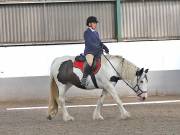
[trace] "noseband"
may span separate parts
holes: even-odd
[[[137,96],[141,96],[143,93],[147,93],[147,91],[142,91],[140,88],[139,84],[138,83],[140,78],[142,78],[137,76],[137,82],[134,88],[132,88],[133,90],[137,95]],[[147,76],[145,76],[145,77],[148,82],[147,77]],[[136,89],[137,87],[137,91]]]

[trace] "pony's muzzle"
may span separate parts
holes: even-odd
[[[144,97],[139,97],[140,102],[141,101],[145,101],[147,99]]]
[[[142,97],[143,102],[146,98],[144,97]]]
[[[139,97],[140,102],[141,101],[145,101],[147,97],[147,93],[142,93]]]

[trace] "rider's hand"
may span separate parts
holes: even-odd
[[[104,47],[105,53],[108,54],[109,54],[109,49],[106,47]]]

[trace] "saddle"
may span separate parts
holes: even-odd
[[[93,83],[96,88],[99,88],[96,81],[95,75],[99,70],[101,66],[101,59],[99,58],[100,59],[95,59],[93,60],[92,71],[91,76],[90,74]],[[86,65],[87,63],[86,59],[84,55],[79,55],[81,56],[77,56],[76,55],[75,60],[73,63],[73,67],[78,68],[83,72],[84,72],[85,63]]]
[[[78,68],[83,72],[84,70],[84,65],[87,64],[85,56],[81,55],[80,56],[76,56],[75,59],[75,61],[73,63],[73,67]],[[95,75],[99,70],[101,66],[101,59],[99,58],[95,58],[97,59],[94,59],[92,67],[93,74]]]

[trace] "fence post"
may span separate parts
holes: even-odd
[[[121,40],[121,1],[120,0],[116,0],[115,13],[115,26],[116,24],[115,28],[116,34],[116,38],[118,42]]]

